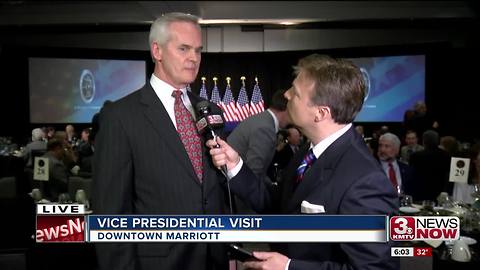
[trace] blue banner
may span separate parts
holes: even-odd
[[[295,216],[291,215],[276,215],[260,216],[256,215],[248,216],[221,216],[217,215],[211,216],[192,216],[184,215],[180,216],[134,215],[103,216],[97,215],[90,215],[88,219],[89,230],[216,230],[310,230],[386,230],[387,216],[371,215],[299,215]]]

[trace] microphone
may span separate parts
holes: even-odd
[[[218,137],[215,131],[216,129],[220,129],[224,127],[224,123],[223,119],[221,115],[213,112],[212,111],[209,101],[204,100],[197,103],[195,107],[196,107],[197,115],[199,119],[196,124],[197,129],[207,140],[214,139]],[[226,183],[227,187],[229,202],[230,213],[233,214],[232,199],[230,190],[228,172],[227,165],[221,166],[221,170],[227,179]],[[214,147],[219,148],[221,147],[218,144]]]
[[[216,135],[215,130],[220,129],[224,127],[224,122],[222,116],[219,114],[212,113],[210,105],[208,101],[201,101],[196,104],[196,108],[197,114],[200,118],[196,124],[197,129],[199,133],[204,135],[207,139],[215,139]]]
[[[219,136],[216,134],[215,130],[220,129],[224,127],[224,122],[222,116],[219,114],[213,113],[209,101],[201,101],[196,104],[196,109],[199,119],[196,124],[197,129],[207,140],[212,139],[216,140],[214,139]],[[220,168],[227,177],[227,169],[225,164]],[[218,144],[214,147],[218,148],[220,147]]]

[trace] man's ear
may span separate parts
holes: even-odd
[[[319,122],[322,121],[328,117],[332,116],[331,115],[330,108],[325,106],[317,106],[315,117],[315,122]]]
[[[163,49],[157,42],[153,42],[151,48],[152,57],[156,60],[159,61],[163,60],[162,59],[162,55]]]

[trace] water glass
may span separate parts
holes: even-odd
[[[435,202],[430,200],[424,200],[422,203],[423,209],[429,211],[433,211],[434,205],[435,207]]]
[[[85,203],[87,199],[85,191],[82,189],[78,189],[76,192],[75,196],[75,200],[76,202],[81,204],[85,204]]]
[[[35,189],[32,189],[31,195],[35,203],[36,202],[37,202],[41,200],[42,199],[42,195],[41,191],[37,188],[33,188]]]
[[[413,199],[411,195],[405,195],[401,200],[401,206],[412,206],[413,202]]]
[[[70,197],[68,193],[61,193],[58,198],[59,203],[64,204],[66,204],[70,202]]]

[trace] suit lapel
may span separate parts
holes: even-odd
[[[141,98],[140,102],[145,105],[144,110],[144,114],[160,137],[168,138],[167,147],[172,151],[172,158],[178,159],[179,163],[183,165],[188,173],[192,176],[192,179],[196,180],[197,178],[187,153],[181,140],[165,108],[149,83],[147,83],[145,87],[141,90]]]
[[[296,189],[291,189],[293,193],[290,200],[288,202],[286,210],[288,212],[293,212],[298,210],[301,203],[307,196],[310,193],[321,183],[330,179],[334,171],[336,165],[350,145],[354,135],[353,134],[354,131],[351,127],[348,131],[331,144],[305,173],[304,177],[301,183],[299,183]],[[303,150],[300,159],[296,159],[294,171],[296,170],[307,151],[308,150]],[[295,171],[289,181],[293,183],[294,181]]]

